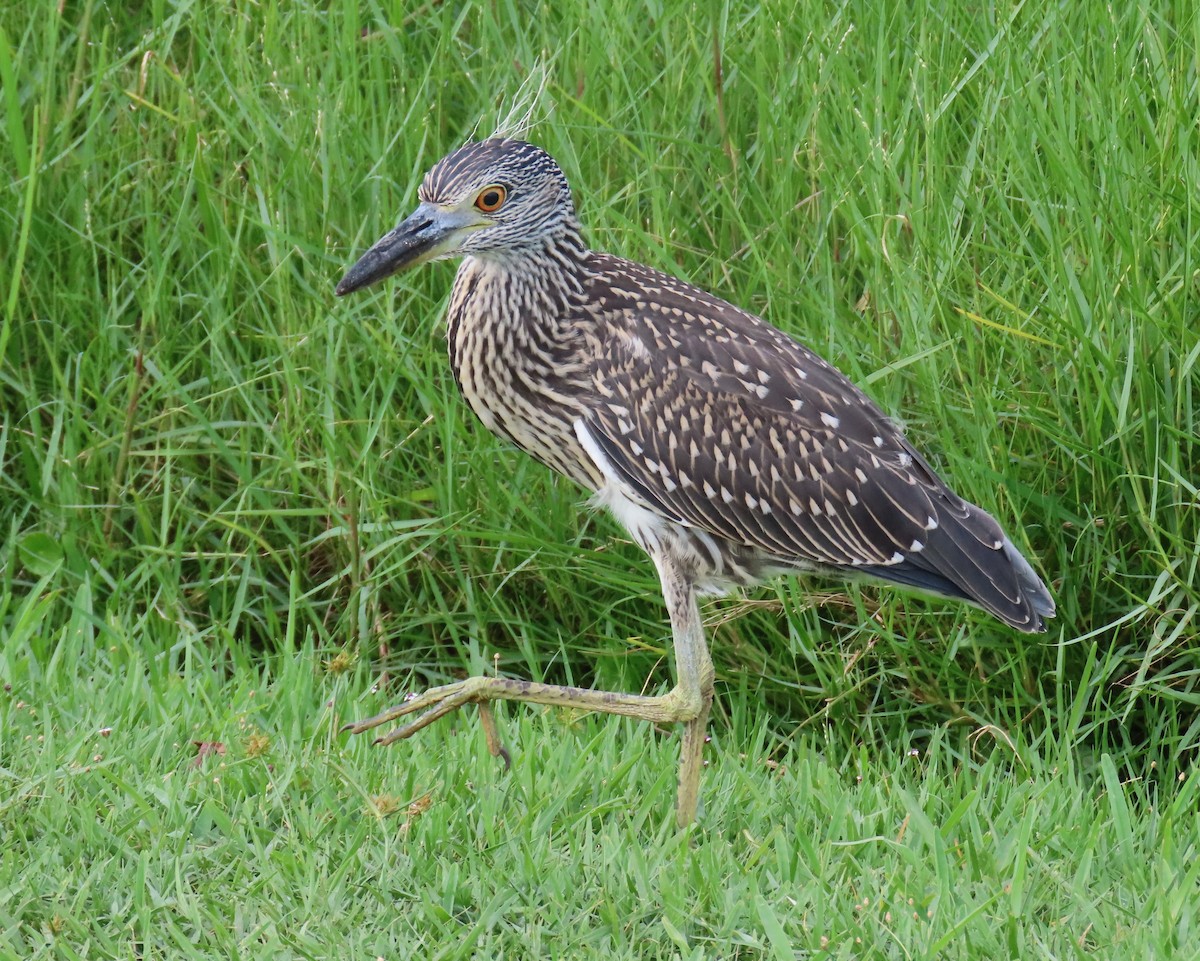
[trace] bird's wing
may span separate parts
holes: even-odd
[[[593,381],[603,401],[590,413],[589,428],[614,471],[645,505],[683,524],[778,557],[839,566],[890,565],[923,546],[926,529],[938,526],[937,496],[945,489],[880,410],[842,375],[802,345],[756,318],[673,278],[621,261],[620,269],[635,282],[602,297],[603,342],[598,345]]]
[[[885,565],[899,562],[936,518],[928,490],[916,481],[910,466],[892,452],[866,449],[860,442],[840,440],[829,426],[813,429],[798,425],[790,415],[759,407],[753,399],[698,381],[689,371],[660,367],[646,359],[632,357],[607,371],[614,396],[592,412],[588,426],[608,464],[635,496],[656,511],[683,524],[772,555],[830,565]]]
[[[1042,584],[991,516],[955,495],[911,446],[897,426],[835,368],[767,323],[676,279],[629,262],[606,258],[601,275],[623,279],[593,294],[600,311],[593,377],[599,401],[590,412],[587,428],[598,449],[629,492],[649,508],[683,524],[778,558],[852,569],[933,592],[973,600],[1015,626],[1034,631],[1054,608]]]

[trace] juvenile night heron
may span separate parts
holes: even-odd
[[[464,145],[437,163],[421,183],[417,210],[369,249],[336,286],[340,296],[430,260],[462,256],[448,307],[450,363],[465,400],[486,427],[593,493],[593,503],[607,507],[656,565],[673,632],[677,684],[661,697],[597,691],[497,677],[473,677],[428,691],[348,729],[357,733],[409,715],[417,715],[379,740],[382,744],[405,738],[466,703],[479,703],[490,749],[500,751],[487,703],[494,699],[526,701],[684,724],[676,813],[680,827],[695,819],[703,743],[715,679],[696,598],[792,571],[872,578],[973,603],[1019,631],[1040,632],[1056,607],[1045,585],[991,516],[954,494],[874,403],[825,360],[763,320],[672,276],[587,247],[564,173],[546,151],[523,141],[491,139]]]

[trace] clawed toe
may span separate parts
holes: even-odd
[[[395,705],[372,717],[344,725],[340,731],[359,734],[412,714],[419,715],[412,720],[375,739],[376,744],[386,745],[411,736],[431,723],[474,699],[474,694],[468,680],[427,690],[423,693],[408,697],[402,703]]]

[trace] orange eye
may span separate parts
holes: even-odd
[[[495,211],[503,205],[507,197],[507,189],[501,185],[494,185],[485,188],[477,197],[474,204],[481,212],[490,213]]]

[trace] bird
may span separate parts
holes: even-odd
[[[416,210],[362,254],[335,286],[339,297],[435,259],[460,258],[447,309],[448,359],[462,396],[482,425],[589,492],[593,506],[607,510],[651,559],[660,581],[672,635],[676,683],[661,695],[583,689],[500,676],[478,676],[435,687],[344,729],[356,733],[404,720],[376,743],[405,739],[463,705],[477,703],[489,750],[507,760],[489,708],[492,700],[512,700],[610,713],[662,724],[683,724],[674,819],[681,830],[696,821],[707,722],[714,694],[714,669],[699,608],[700,597],[737,590],[785,573],[880,581],[973,604],[1020,632],[1043,632],[1056,607],[1045,584],[991,515],[957,495],[908,441],[901,427],[838,370],[797,340],[757,316],[674,276],[588,247],[566,175],[547,151],[529,142],[499,136],[465,143],[436,163],[420,183]]]

